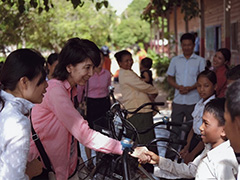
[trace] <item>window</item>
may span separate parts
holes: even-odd
[[[219,26],[211,26],[206,28],[206,49],[210,51],[215,51],[221,47],[221,27]]]

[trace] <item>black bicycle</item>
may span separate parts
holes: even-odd
[[[122,104],[115,99],[114,92],[114,87],[109,87],[109,93],[112,101],[112,105],[110,109],[107,113],[105,118],[108,122],[110,128],[106,129],[97,125],[94,127],[102,133],[109,136],[122,142],[123,147],[124,147],[122,156],[110,154],[105,154],[97,152],[96,159],[96,166],[91,172],[86,175],[85,179],[102,180],[127,180],[142,179],[143,176],[151,180],[155,180],[154,176],[146,171],[138,162],[137,159],[130,156],[129,153],[132,152],[135,147],[140,146],[145,146],[149,147],[152,146],[156,146],[156,142],[161,141],[170,143],[174,143],[183,145],[187,142],[183,140],[175,140],[167,138],[157,138],[153,140],[147,144],[136,144],[139,134],[143,134],[161,125],[165,125],[165,127],[159,127],[166,130],[171,131],[171,126],[182,126],[182,124],[172,123],[169,118],[165,116],[158,122],[149,127],[142,131],[138,131],[126,118],[128,114],[135,114],[139,112],[142,108],[149,107],[155,111],[156,111],[156,106],[162,106],[165,104],[162,102],[158,102],[146,103],[142,105],[134,111],[129,111],[124,108]],[[126,138],[126,131],[128,130],[132,132],[131,138]],[[172,149],[174,152],[178,153]]]

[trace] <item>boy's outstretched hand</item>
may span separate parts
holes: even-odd
[[[145,146],[141,147],[137,147],[135,148],[133,153],[129,154],[133,157],[138,158],[138,160],[140,163],[144,162],[146,163],[150,161],[151,160],[149,155],[148,157],[145,153],[149,151],[148,150]]]
[[[153,152],[151,151],[148,151],[144,152],[145,156],[150,157],[150,160],[146,162],[145,160],[144,162],[144,159],[139,158],[139,162],[144,164],[145,163],[155,164],[159,164],[160,157]]]
[[[133,154],[132,152],[131,156],[138,158],[139,163],[144,164],[148,163],[153,164],[158,164],[160,159],[160,157],[153,152],[151,151],[147,151],[149,150],[145,147],[137,147],[136,149],[135,147]]]

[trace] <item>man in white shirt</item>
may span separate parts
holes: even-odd
[[[193,52],[195,44],[195,38],[193,34],[187,33],[183,34],[180,40],[183,54],[172,58],[169,66],[167,71],[168,79],[167,77],[168,82],[171,86],[175,88],[175,92],[172,107],[172,112],[171,117],[173,122],[177,122],[180,123],[184,121],[184,120],[189,121],[193,119],[191,114],[192,114],[195,104],[201,99],[196,89],[196,80],[199,73],[205,69],[205,59],[197,55]],[[181,130],[177,127],[173,127],[173,131],[177,133],[175,134],[171,133],[170,138],[177,138],[181,136]],[[175,154],[168,150],[165,156],[173,160],[175,158]],[[178,146],[170,145],[177,150],[178,150]]]

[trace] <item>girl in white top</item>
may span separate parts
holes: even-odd
[[[42,103],[43,95],[46,91],[47,84],[46,80],[46,74],[44,68],[44,64],[45,60],[39,53],[29,49],[20,49],[13,52],[8,56],[1,72],[0,79],[1,88],[0,93],[0,142],[0,179],[13,179],[24,180],[31,179],[32,176],[37,175],[41,172],[41,168],[35,172],[37,173],[32,175],[33,171],[27,175],[25,173],[30,143],[31,125],[28,116],[33,105],[33,103]]]
[[[203,111],[206,104],[211,100],[215,98],[215,95],[217,80],[216,76],[214,72],[209,70],[205,70],[200,73],[197,77],[197,90],[201,98],[200,100],[195,106],[194,110],[192,114],[193,120],[193,126],[187,137],[187,143],[183,149],[181,150],[180,154],[185,163],[187,164],[192,161],[198,155],[199,155],[204,148],[204,144],[201,140],[200,136],[201,134],[199,129],[202,123],[202,121]]]
[[[184,163],[178,163],[166,158],[160,157],[154,153],[150,151],[145,152],[144,155],[148,155],[151,160],[148,160],[149,163],[159,165],[155,169],[154,174],[159,177],[170,179],[183,178],[195,178],[195,180],[205,180],[209,179],[213,180],[235,180],[235,176],[237,175],[238,163],[233,150],[230,144],[229,140],[227,140],[225,130],[224,107],[225,99],[221,98],[222,99],[212,99],[210,102],[206,104],[203,115],[203,122],[200,128],[202,141],[205,143],[205,148],[201,154],[195,158],[193,162],[188,163],[188,165]],[[147,162],[145,161],[140,159],[138,160],[142,163]]]

